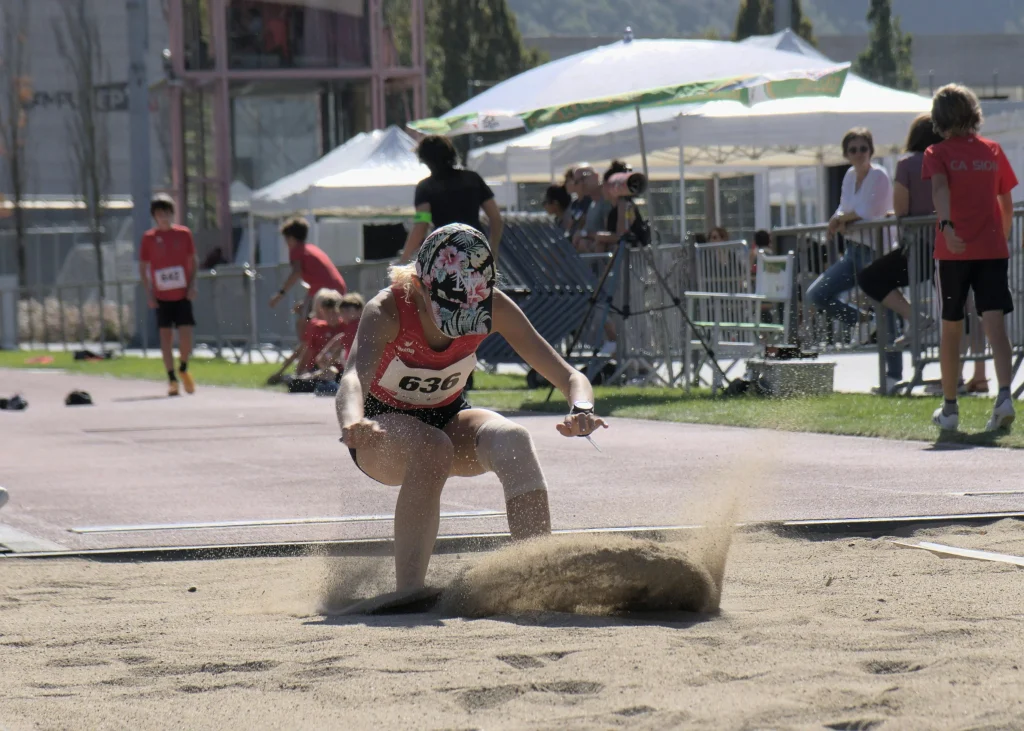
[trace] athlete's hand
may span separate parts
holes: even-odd
[[[152,295],[148,295],[148,305],[150,309],[158,309],[158,304],[156,298]]]
[[[601,418],[591,413],[568,414],[563,421],[555,427],[561,435],[568,437],[581,437],[590,435],[599,428],[608,428],[608,424]]]
[[[357,449],[369,447],[382,435],[386,433],[377,422],[365,418],[360,421],[343,428],[342,431],[342,440],[346,446],[352,449]]]
[[[283,294],[277,293],[272,296],[269,302],[270,307],[273,308],[277,306],[283,298]]]
[[[966,244],[951,227],[948,230],[943,232],[946,245],[950,252],[956,254],[963,254],[966,250]]]
[[[197,298],[198,294],[197,287],[194,285],[189,288],[187,297],[189,301],[193,301]]]

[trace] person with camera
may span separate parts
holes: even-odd
[[[480,217],[481,208],[488,218],[488,237],[491,248],[497,258],[504,223],[493,192],[478,173],[458,167],[458,155],[450,139],[440,135],[429,135],[422,140],[417,149],[418,158],[430,171],[430,175],[418,183],[414,194],[415,215],[414,224],[408,235],[401,257],[403,264],[411,261],[431,230],[455,223],[468,225],[484,233]]]
[[[606,221],[606,230],[597,235],[598,244],[606,250],[613,249],[624,236],[627,242],[635,246],[644,246],[650,244],[650,230],[632,196],[642,193],[646,186],[646,180],[642,174],[635,173],[623,162],[616,160],[611,163],[603,178],[602,193],[610,208]]]
[[[399,487],[394,522],[394,545],[398,591],[422,589],[438,531],[442,491],[451,476],[469,477],[494,472],[502,486],[511,537],[517,541],[551,533],[547,486],[529,431],[495,412],[471,407],[463,391],[475,366],[477,349],[490,332],[502,335],[526,363],[559,389],[571,405],[571,411],[551,425],[564,437],[582,437],[608,425],[594,414],[594,393],[586,376],[566,363],[551,345],[540,336],[517,305],[496,288],[497,268],[487,240],[477,229],[455,223],[434,230],[416,253],[415,263],[390,268],[391,284],[365,306],[337,398],[337,414],[343,442],[359,470],[382,484]]]

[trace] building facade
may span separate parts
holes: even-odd
[[[303,167],[358,133],[426,116],[423,0],[147,0],[148,28],[147,74],[149,78],[153,188],[175,197],[182,220],[203,234],[203,239],[231,252],[231,187],[259,188]],[[0,33],[0,37],[21,37],[26,45],[31,96],[25,103],[25,188],[28,198],[51,201],[51,208],[80,195],[70,133],[80,109],[77,97],[82,86],[75,68],[82,60],[67,53],[61,31],[71,10],[94,26],[97,49],[93,88],[106,141],[107,198],[126,205],[131,191],[128,98],[128,20],[125,0],[28,0],[26,18],[6,10],[22,0],[3,0],[0,23],[24,22],[25,33]],[[0,157],[0,192],[11,198],[9,163]]]

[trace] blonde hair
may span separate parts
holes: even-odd
[[[341,300],[340,307],[355,307],[361,309],[364,307],[365,301],[362,295],[358,293],[347,293]]]
[[[323,288],[318,291],[314,298],[314,309],[322,308],[326,310],[336,310],[342,305],[342,295],[334,289]]]
[[[404,293],[404,297],[406,301],[410,301],[414,284],[418,279],[416,272],[416,265],[413,261],[412,263],[392,265],[388,270],[388,275],[392,286],[401,288]]]
[[[934,129],[939,135],[964,136],[978,133],[983,121],[982,110],[977,97],[972,90],[965,86],[957,84],[949,84],[940,88],[934,95],[931,116]]]

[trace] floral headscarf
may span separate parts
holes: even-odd
[[[492,302],[496,273],[493,257],[486,238],[473,227],[462,224],[450,224],[437,229],[428,236],[419,250],[416,262],[416,273],[428,290],[431,299],[433,320],[443,335],[453,338],[469,335],[487,335],[492,329]]]

